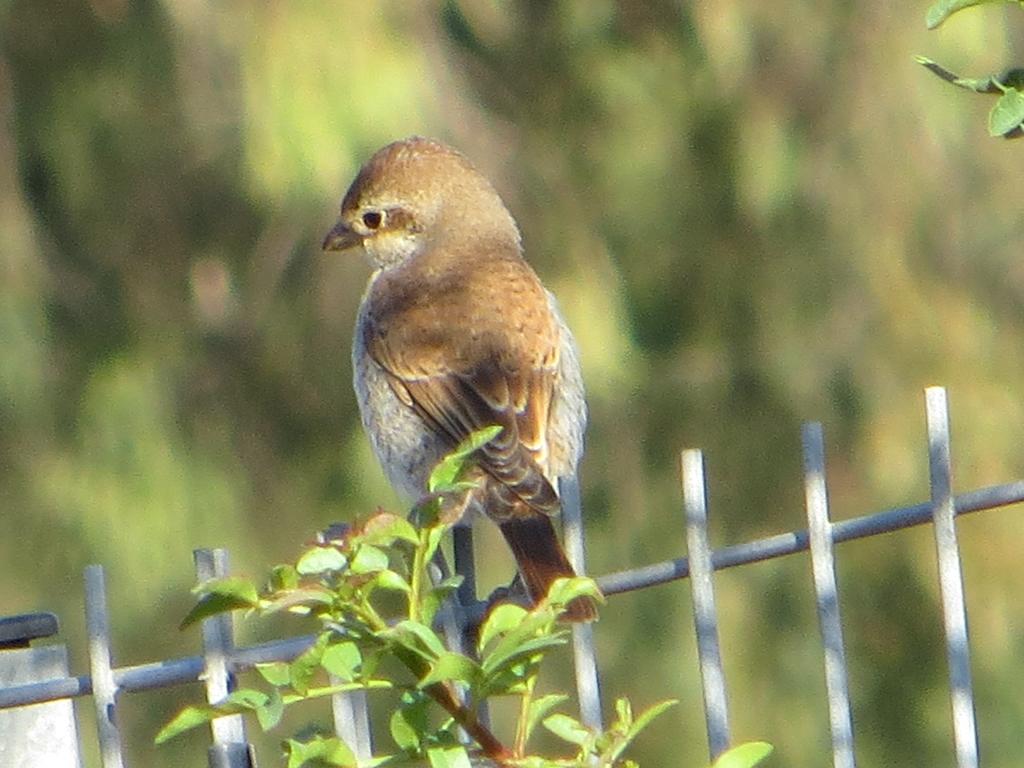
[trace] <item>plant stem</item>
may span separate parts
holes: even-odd
[[[452,717],[455,721],[481,748],[486,756],[500,763],[514,756],[495,735],[483,724],[478,719],[475,712],[460,702],[449,685],[442,683],[434,683],[422,689]],[[426,661],[411,652],[396,647],[394,654],[417,679],[421,679],[430,669]]]
[[[413,561],[410,577],[409,614],[409,619],[418,623],[420,613],[421,591],[425,572],[424,553],[427,545],[426,538],[429,534],[429,529],[424,529],[420,534],[420,541],[414,550]]]
[[[456,723],[471,736],[481,748],[487,757],[501,763],[515,756],[502,743],[490,730],[477,719],[475,712],[460,703],[453,694],[449,687],[441,683],[436,683],[428,686],[425,690],[436,702],[452,716]]]
[[[388,624],[380,615],[373,606],[365,595],[361,595],[359,605],[363,614],[359,618],[369,626],[374,633],[384,632],[388,629]]]
[[[534,676],[525,681],[525,690],[520,699],[519,708],[513,752],[515,757],[520,758],[524,756],[526,747],[526,743],[528,736],[529,712],[532,701],[535,684],[537,678]]]

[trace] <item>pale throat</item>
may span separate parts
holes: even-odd
[[[372,266],[385,270],[402,265],[419,255],[425,250],[427,240],[416,233],[389,234],[363,240],[363,248]]]

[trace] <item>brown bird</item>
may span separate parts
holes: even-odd
[[[557,537],[551,516],[559,510],[558,478],[576,476],[587,416],[576,345],[552,298],[523,257],[519,228],[493,187],[460,153],[436,141],[415,137],[384,146],[362,168],[342,201],[339,220],[324,239],[323,249],[338,251],[361,247],[374,267],[359,309],[352,351],[355,387],[362,419],[376,454],[393,485],[415,500],[425,495],[427,477],[437,461],[471,433],[486,426],[501,425],[502,432],[477,452],[483,482],[473,502],[502,529],[532,600],[543,598],[554,579],[575,575]],[[593,620],[597,609],[590,598],[578,598],[569,605],[566,617],[574,621]]]

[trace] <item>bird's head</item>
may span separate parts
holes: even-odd
[[[324,250],[341,251],[361,247],[376,267],[385,269],[403,264],[434,245],[455,239],[464,242],[483,237],[512,238],[518,247],[519,233],[514,221],[491,184],[458,152],[434,140],[414,137],[387,145],[375,153],[361,169],[342,201],[339,220],[322,241]]]

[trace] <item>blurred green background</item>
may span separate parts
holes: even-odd
[[[294,555],[317,527],[397,502],[372,458],[356,415],[348,354],[355,308],[369,269],[358,259],[321,254],[318,245],[353,174],[377,146],[412,133],[436,136],[460,148],[496,183],[523,229],[528,256],[560,300],[581,345],[592,415],[583,484],[592,571],[599,574],[683,553],[677,456],[683,446],[706,450],[715,544],[722,545],[803,526],[800,422],[824,421],[835,518],[927,499],[922,387],[944,383],[951,393],[956,487],[968,489],[1024,476],[1024,275],[1020,145],[986,137],[987,99],[948,87],[911,60],[924,53],[965,74],[986,75],[1023,58],[1019,9],[967,11],[930,34],[924,28],[925,3],[584,1],[558,2],[269,2],[4,0],[0,13],[0,614],[56,610],[78,673],[85,672],[81,572],[88,562],[107,566],[116,664],[194,654],[199,639],[176,628],[188,605],[193,547],[226,546],[237,569],[253,574]],[[945,666],[931,533],[924,529],[843,545],[838,552],[859,758],[866,767],[952,764]],[[722,574],[717,585],[735,736],[773,741],[777,766],[821,766],[828,762],[827,712],[808,558],[796,556]],[[638,706],[671,696],[683,702],[640,740],[635,755],[644,766],[698,766],[707,755],[686,583],[613,598],[597,630],[608,696],[628,694]],[[991,768],[1019,766],[1024,705],[1017,683],[1024,646],[1020,575],[1024,520],[1010,508],[961,520],[982,748]],[[121,711],[130,765],[205,765],[203,734],[154,750],[151,735],[198,688],[124,696]],[[513,566],[494,535],[483,533],[489,582],[507,579]],[[87,701],[79,705],[89,765],[97,765]],[[277,734],[260,739],[262,764],[273,765]]]

